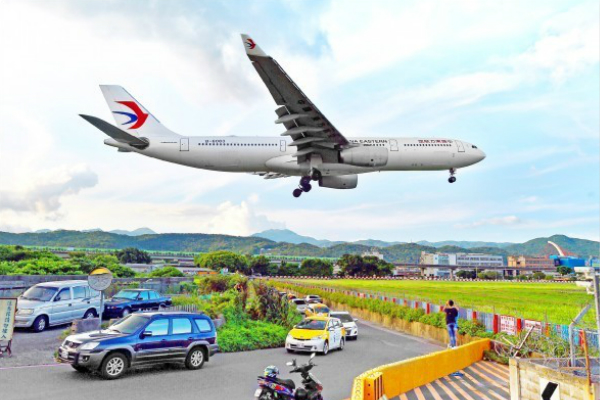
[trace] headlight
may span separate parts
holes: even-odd
[[[79,348],[82,350],[91,350],[99,346],[100,343],[98,342],[89,342],[84,344]]]
[[[17,312],[18,315],[29,315],[33,314],[34,310],[32,309],[19,309]]]

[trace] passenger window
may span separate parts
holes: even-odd
[[[152,322],[144,329],[147,331],[151,331],[153,336],[160,336],[167,335],[168,333],[169,323],[168,319],[162,318],[164,319],[159,319]]]
[[[190,333],[192,332],[192,328],[190,320],[187,318],[174,318],[172,322],[173,322],[173,334],[185,334]]]
[[[151,292],[150,293],[150,299],[157,299],[159,297],[157,292],[153,291]]]
[[[65,288],[61,290],[57,296],[56,295],[55,301],[62,301],[71,300],[71,295],[70,290],[69,288]]]
[[[74,299],[82,299],[87,297],[86,294],[86,287],[82,286],[76,286],[78,287],[73,287],[73,295]]]
[[[148,300],[149,298],[149,293],[146,291],[144,291],[139,293],[138,298],[140,300]]]
[[[210,332],[212,331],[212,328],[210,324],[207,320],[203,319],[195,319],[194,321],[199,331],[203,333]]]

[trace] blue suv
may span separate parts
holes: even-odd
[[[209,358],[218,351],[217,334],[212,320],[203,314],[176,312],[153,312],[155,313],[132,314],[112,325],[107,329],[68,336],[59,348],[58,355],[61,360],[70,363],[77,372],[87,372],[98,371],[105,379],[115,379],[121,377],[130,367],[178,362],[184,363],[188,369],[200,369]]]

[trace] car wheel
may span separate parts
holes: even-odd
[[[340,342],[339,349],[340,351],[344,349],[345,344],[345,340],[343,337]]]
[[[121,312],[121,318],[123,318],[130,314],[131,312],[132,311],[128,308],[124,308]]]
[[[41,332],[45,330],[47,328],[48,324],[48,320],[46,316],[38,316],[34,321],[32,325],[32,327],[33,331],[37,332]]]
[[[88,319],[95,318],[96,316],[96,312],[92,309],[91,309],[87,311],[86,312],[83,317],[83,319]]]
[[[85,367],[75,365],[71,364],[72,368],[76,371],[82,373],[89,372],[89,369]]]
[[[202,368],[206,358],[204,349],[198,347],[192,349],[188,354],[186,358],[185,364],[188,369],[196,370]]]
[[[168,307],[164,304],[160,304],[158,309],[161,310],[166,310],[167,308]]]
[[[100,368],[100,372],[103,378],[108,379],[117,379],[126,372],[127,368],[127,361],[126,357],[122,354],[118,353],[114,353],[109,355],[104,359]]]
[[[329,346],[327,341],[326,341],[323,346],[323,350],[322,354],[325,355],[327,355],[329,350]]]

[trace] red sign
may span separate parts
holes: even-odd
[[[515,317],[507,316],[500,316],[500,332],[502,332],[511,335],[516,335],[517,333],[517,326],[516,319]]]
[[[525,320],[524,329],[525,331],[529,331],[529,329],[533,328],[531,333],[542,334],[542,323],[538,321],[530,320]]]

